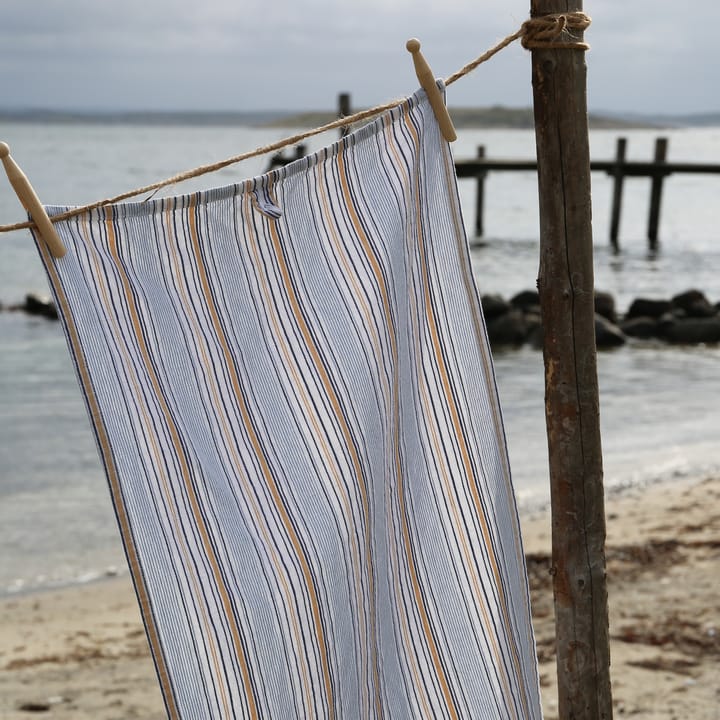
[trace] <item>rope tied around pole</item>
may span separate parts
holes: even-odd
[[[582,32],[588,28],[591,22],[590,17],[581,12],[551,14],[529,19],[522,25],[523,34],[521,40],[522,47],[529,50],[538,49],[570,49],[587,50],[591,47],[572,33],[575,32]]]
[[[515,33],[507,36],[477,58],[444,80],[444,84],[448,86],[471,72],[519,38],[524,49],[566,49],[589,50],[589,44],[579,40],[572,32],[582,32],[591,24],[591,18],[581,11],[545,15],[525,21]],[[395,100],[340,118],[325,125],[294,135],[245,153],[186,171],[169,178],[103,200],[77,207],[49,218],[52,223],[74,217],[93,210],[150,192],[154,195],[157,190],[177,183],[213,172],[254,157],[276,151],[327,131],[346,126],[371,118],[398,105],[403,100]],[[8,225],[0,225],[0,233],[36,227],[35,222],[27,221]]]
[[[581,32],[588,28],[591,23],[591,18],[583,12],[570,12],[559,14],[551,14],[529,19],[523,23],[520,29],[507,37],[444,80],[446,86],[467,75],[517,39],[521,39],[522,46],[526,49],[574,49],[587,50],[591,47],[585,42],[578,41],[577,37],[572,35],[570,31]]]

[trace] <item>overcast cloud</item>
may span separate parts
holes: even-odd
[[[367,106],[411,93],[416,84],[411,61],[403,46],[407,38],[417,35],[437,76],[446,76],[517,28],[527,16],[529,0],[368,0],[359,3],[348,0],[138,0],[2,0],[0,15],[0,108],[233,110],[333,108],[338,91],[352,92],[354,106]],[[590,108],[597,110],[680,113],[720,110],[720,53],[715,35],[720,22],[720,4],[715,0],[698,0],[687,8],[661,0],[598,0],[584,4],[594,21],[586,36],[593,49],[588,55]],[[449,89],[449,104],[458,106],[499,104],[524,107],[531,103],[530,56],[516,44]]]

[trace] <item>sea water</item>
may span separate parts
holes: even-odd
[[[125,563],[110,499],[82,399],[59,323],[15,313],[0,312],[0,594],[87,580],[108,573],[125,572]],[[605,478],[609,487],[720,472],[720,347],[671,347],[658,343],[635,343],[600,355],[598,360]],[[83,204],[278,140],[289,131],[223,127],[0,123],[0,138],[7,142],[44,202],[51,204]],[[665,182],[660,230],[660,251],[650,255],[645,238],[649,192],[648,179],[626,179],[621,230],[621,254],[612,254],[607,243],[612,182],[604,174],[592,174],[596,286],[613,294],[622,312],[636,296],[667,298],[693,286],[705,292],[712,302],[720,301],[720,176],[672,176]],[[486,182],[485,236],[480,244],[471,237],[473,264],[480,293],[499,293],[506,297],[535,286],[538,262],[538,213],[536,180],[533,173],[490,173]],[[544,503],[549,496],[543,397],[542,353],[527,347],[495,352],[495,365],[516,489],[522,505]],[[27,232],[0,236],[0,301],[7,305],[20,302],[27,291],[48,292],[43,270]],[[656,135],[669,136],[669,160],[720,162],[720,128],[663,131],[627,130],[629,159],[651,159]],[[453,150],[457,158],[473,158],[478,145],[485,145],[487,157],[534,158],[534,137],[532,131],[462,130]],[[231,183],[265,171],[268,159],[264,156],[161,192],[165,195]],[[591,156],[596,159],[611,159],[619,131],[591,132]],[[10,223],[24,217],[13,191],[0,181],[0,223]],[[467,229],[474,228],[474,180],[459,183]],[[307,141],[311,151],[336,139],[331,135]]]

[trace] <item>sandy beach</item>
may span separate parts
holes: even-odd
[[[626,490],[607,501],[613,692],[616,718],[720,720],[720,477]],[[39,715],[50,718],[111,720],[164,718],[164,709],[130,580],[125,576],[88,585],[0,599],[0,717],[11,720]],[[546,512],[523,518],[523,530],[529,567],[545,715],[549,719],[557,717],[552,593],[549,574],[549,517]]]

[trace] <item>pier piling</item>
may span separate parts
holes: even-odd
[[[485,179],[488,172],[480,171],[477,175],[476,206],[476,219],[475,228],[476,236],[481,237],[484,235],[484,225],[483,221],[484,205],[484,195]],[[477,158],[482,161],[485,157],[485,146],[480,145],[477,149]]]
[[[668,138],[657,138],[655,145],[654,160],[655,168],[652,176],[648,225],[648,236],[649,246],[651,250],[656,250],[658,243],[658,233],[663,181],[668,173],[664,167],[666,159],[668,142]]]
[[[616,156],[611,160],[593,160],[590,164],[591,171],[606,172],[613,180],[611,215],[609,238],[613,248],[619,250],[619,234],[622,206],[622,197],[625,177],[643,177],[651,179],[651,188],[647,235],[651,249],[657,249],[659,230],[661,202],[664,179],[673,174],[711,174],[720,175],[720,164],[714,163],[680,162],[667,162],[668,138],[656,138],[654,159],[645,161],[630,161],[626,160],[627,140],[621,137],[617,139]],[[483,153],[472,159],[455,161],[457,178],[474,178],[477,183],[476,208],[476,229],[478,236],[484,233],[484,189],[488,173],[500,171],[507,172],[538,172],[537,160],[507,159],[496,159],[488,158],[484,148]]]
[[[610,239],[612,246],[615,251],[619,251],[619,244],[618,240],[621,210],[622,204],[622,195],[624,179],[623,166],[625,159],[627,143],[627,139],[623,137],[617,138],[616,153],[616,168],[613,174],[614,179],[611,214],[610,233]]]
[[[338,96],[338,117],[340,118],[348,116],[352,114],[351,107],[351,97],[350,93],[340,93]],[[340,129],[340,138],[344,137],[350,133],[350,126],[342,126]]]

